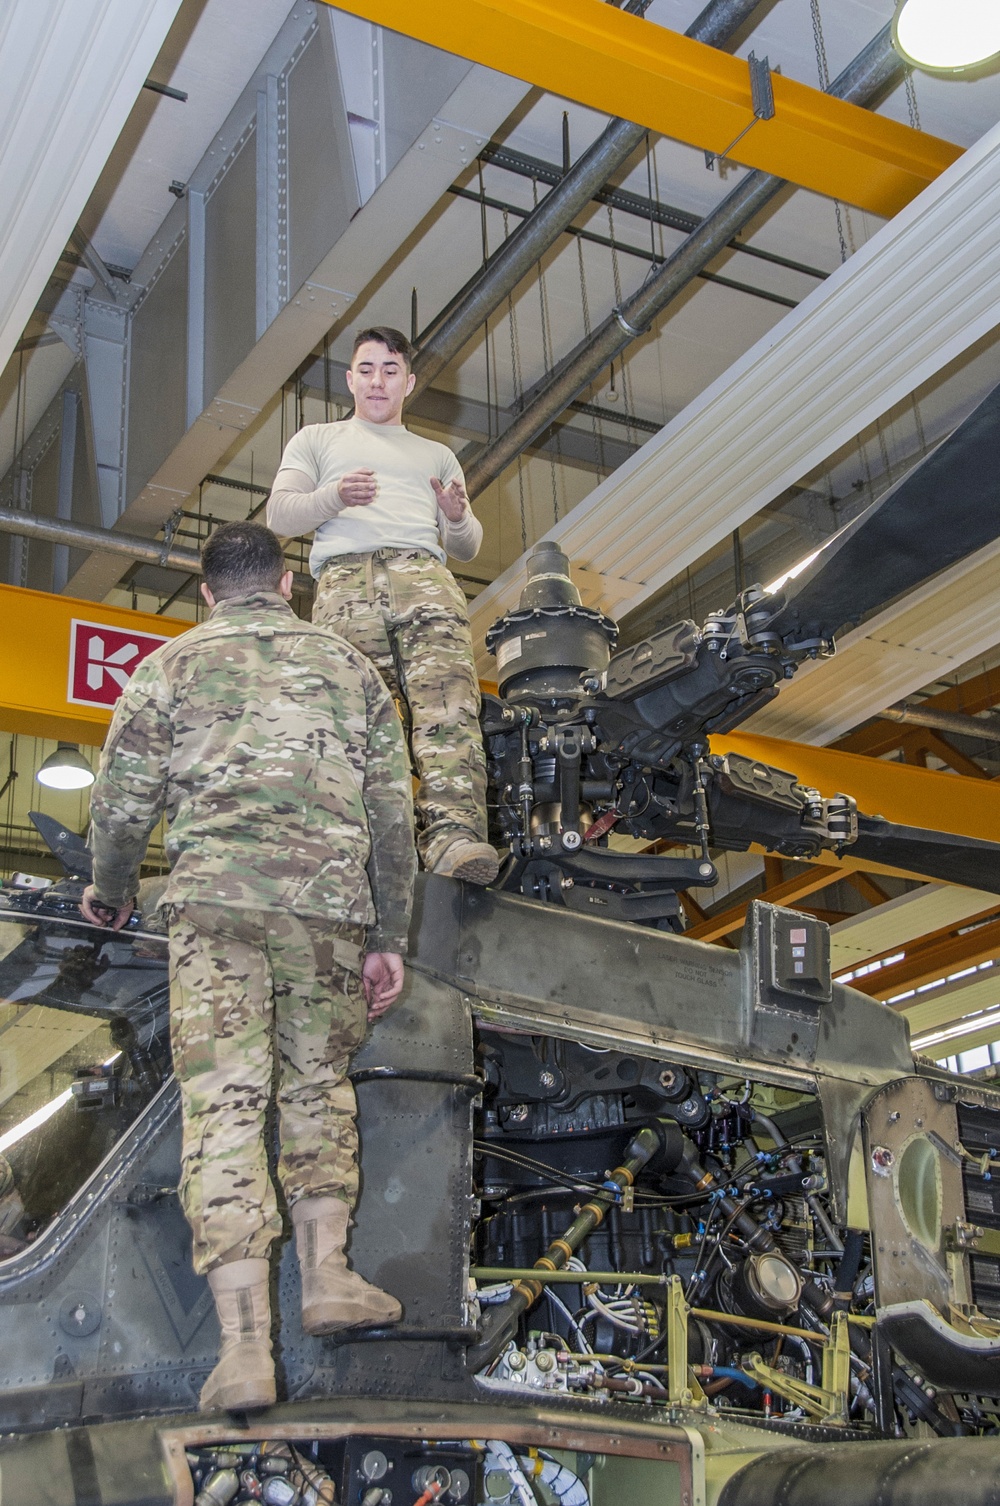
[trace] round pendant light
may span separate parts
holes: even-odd
[[[944,73],[958,73],[975,68],[1000,56],[1000,3],[996,0],[899,0],[893,22],[893,44],[905,60],[921,70]]]
[[[59,742],[56,751],[45,760],[37,772],[36,778],[38,782],[50,788],[60,790],[75,790],[85,788],[94,782],[96,776],[91,766],[80,752],[77,745],[66,742]]]

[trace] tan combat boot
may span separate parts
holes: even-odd
[[[270,1338],[269,1261],[259,1258],[232,1262],[216,1267],[207,1276],[218,1314],[222,1339],[219,1361],[202,1388],[199,1404],[200,1411],[256,1409],[273,1405],[276,1400],[275,1377]]]
[[[302,1278],[302,1319],[304,1332],[317,1336],[352,1327],[380,1327],[398,1322],[402,1315],[402,1306],[395,1298],[367,1282],[347,1265],[345,1250],[350,1210],[345,1202],[332,1196],[298,1200],[291,1211]]]

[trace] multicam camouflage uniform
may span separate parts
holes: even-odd
[[[92,796],[96,899],[115,908],[134,896],[148,836],[165,808],[172,870],[163,898],[170,929],[172,1045],[184,1116],[181,1199],[193,1230],[195,1268],[204,1273],[226,1260],[264,1257],[281,1227],[267,1167],[263,1129],[276,1057],[281,1150],[278,1173],[287,1201],[333,1195],[353,1204],[357,1190],[355,1105],[346,1062],[364,1035],[366,1012],[360,976],[363,952],[405,952],[413,882],[412,811],[405,751],[393,703],[373,667],[334,634],[297,619],[278,594],[257,593],[220,602],[206,622],[159,649],[139,666],[118,703]]]
[[[312,620],[335,630],[373,661],[405,716],[411,752],[419,781],[415,801],[418,829],[417,845],[425,867],[432,869],[446,848],[457,836],[486,841],[486,770],[479,720],[480,697],[465,598],[449,570],[426,550],[381,549],[372,553],[337,555],[326,563],[319,578]]]

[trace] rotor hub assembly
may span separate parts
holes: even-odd
[[[519,605],[495,622],[486,635],[486,648],[496,656],[500,696],[514,703],[530,700],[575,700],[598,689],[618,635],[617,623],[598,610],[586,607],[568,574],[568,559],[554,542],[544,541],[536,546],[527,561],[528,582],[521,594]]]

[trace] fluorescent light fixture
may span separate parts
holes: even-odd
[[[53,1117],[72,1097],[72,1088],[65,1090],[55,1098],[27,1117],[0,1137],[0,1153],[4,1152]],[[122,1054],[119,1049],[101,1065],[108,1066],[113,1065]]]
[[[1000,1007],[994,1006],[989,1009],[967,1017],[949,1027],[937,1029],[911,1039],[911,1048],[915,1051],[924,1051],[931,1047],[959,1039],[963,1036],[997,1025],[1000,1039]]]
[[[96,776],[91,766],[79,751],[79,746],[68,742],[59,742],[56,751],[44,761],[36,775],[37,781],[50,788],[61,790],[75,790],[85,788],[94,782]]]
[[[893,45],[906,61],[921,69],[933,72],[954,73],[977,67],[1000,55],[1000,6],[996,0],[899,0],[893,22]]]
[[[68,1089],[29,1116],[0,1137],[0,1153],[4,1152],[48,1120],[72,1098],[72,1091]]]

